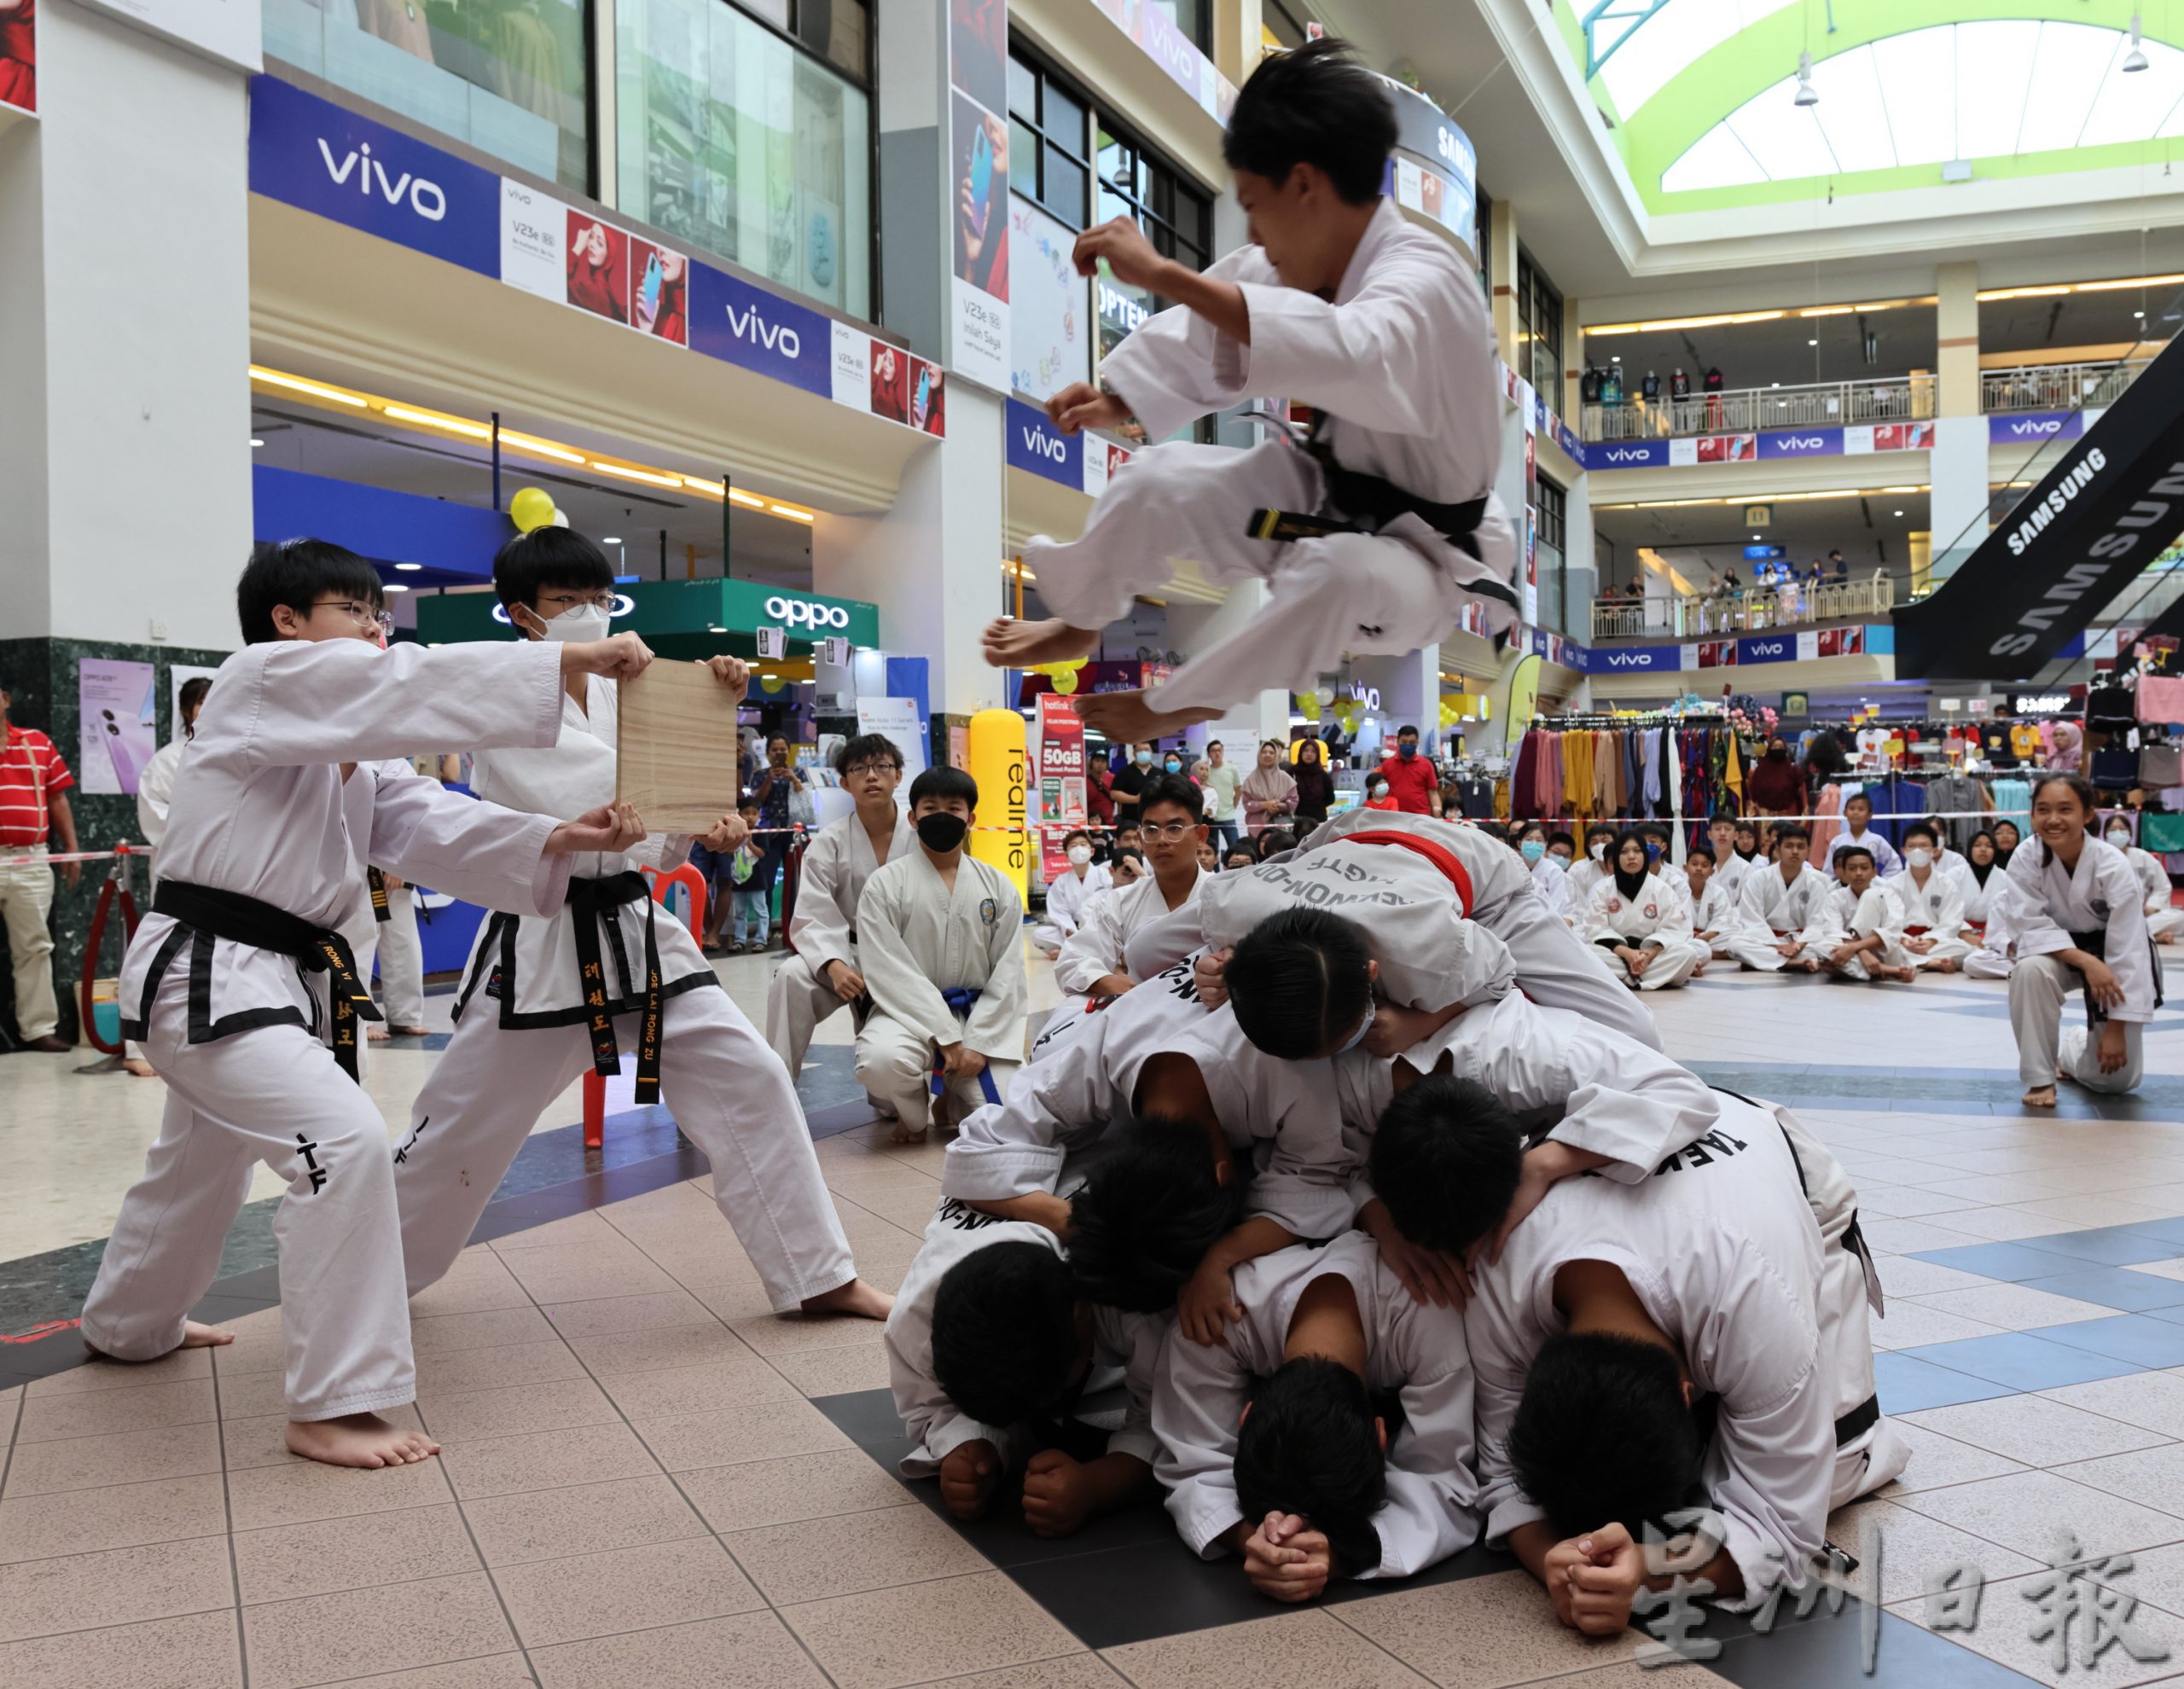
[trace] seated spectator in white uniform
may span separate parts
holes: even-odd
[[[1683,1562],[1728,1607],[1751,1609],[1779,1585],[1804,1588],[1833,1510],[1892,1479],[1909,1458],[1899,1431],[1879,1413],[1867,1316],[1871,1300],[1852,1190],[1827,1152],[1785,1111],[1723,1094],[1719,1123],[1635,1184],[1586,1177],[1555,1182],[1492,1259],[1478,1261],[1465,1320],[1478,1396],[1478,1473],[1486,1541],[1513,1553],[1542,1582],[1563,1622],[1588,1634],[1620,1634],[1641,1587],[1669,1583],[1644,1549],[1649,1526],[1670,1541],[1694,1527],[1702,1541]],[[1437,1076],[1419,1080],[1390,1104],[1372,1141],[1370,1173],[1405,1238],[1459,1256],[1496,1232],[1525,1175],[1524,1141],[1513,1115],[1484,1088]]]
[[[864,886],[877,868],[913,848],[916,834],[895,795],[903,766],[901,750],[882,734],[851,737],[834,755],[834,769],[855,805],[854,811],[821,827],[805,849],[788,936],[794,954],[783,961],[770,985],[767,1009],[767,1040],[793,1078],[800,1073],[816,1026],[845,1007],[851,1010],[853,1025],[861,1024],[868,990],[857,964],[856,915]]]
[[[1322,1247],[1294,1247],[1259,1259],[1236,1274],[1237,1319],[1222,1345],[1201,1346],[1171,1332],[1154,1390],[1153,1420],[1168,1508],[1186,1544],[1204,1559],[1234,1552],[1256,1590],[1287,1604],[1314,1599],[1337,1577],[1392,1578],[1419,1573],[1475,1540],[1472,1389],[1461,1313],[1415,1301],[1364,1234],[1349,1231]],[[1391,1395],[1402,1406],[1402,1422],[1392,1433],[1374,1398]]]
[[[1686,984],[1699,960],[1688,944],[1688,904],[1668,881],[1653,872],[1646,837],[1635,828],[1622,833],[1614,848],[1612,876],[1594,887],[1588,912],[1587,937],[1606,955],[1624,982],[1633,990],[1658,990]]]
[[[2016,965],[2018,914],[2024,896],[2014,886],[1998,852],[1994,835],[1983,829],[1968,842],[1966,861],[1966,894],[1964,900],[1966,935],[1975,945],[1962,964],[1968,977],[1997,980],[2007,979]]]
[[[2129,823],[2111,818],[2106,827],[2106,841],[2123,853],[2145,889],[2145,910],[2148,931],[2156,943],[2170,943],[2180,929],[2184,929],[2184,910],[2173,906],[2173,888],[2167,872],[2156,855],[2135,844]]]
[[[1140,884],[1125,886],[1119,882],[1105,896],[1086,903],[1078,930],[1063,941],[1055,964],[1054,980],[1060,991],[1072,995],[1115,995],[1130,990],[1136,981],[1128,971],[1125,952],[1130,940],[1143,926],[1194,904],[1211,878],[1199,865],[1196,850],[1205,837],[1201,793],[1188,779],[1163,773],[1147,780],[1141,794],[1140,833],[1151,875]]]
[[[2039,780],[2032,792],[2032,839],[2013,854],[2008,874],[2021,900],[2012,907],[2018,938],[2018,961],[2009,976],[2010,1006],[2027,1106],[2052,1107],[2059,1071],[2088,1090],[2112,1094],[2135,1089],[2143,1074],[2143,1028],[2162,1001],[2161,965],[2146,928],[2143,888],[2122,852],[2088,832],[2097,819],[2094,790],[2081,775],[2051,774]],[[2073,988],[2082,988],[2087,1024],[2062,1026],[2068,996]]]
[[[1709,821],[1709,840],[1714,862],[1713,879],[1720,883],[1725,900],[1734,908],[1741,893],[1744,882],[1754,865],[1738,852],[1737,842],[1740,823],[1737,817],[1718,810]]]
[[[1802,826],[1784,826],[1777,832],[1775,861],[1753,861],[1740,896],[1737,926],[1728,945],[1729,951],[1745,969],[1775,972],[1790,966],[1807,972],[1817,971],[1817,964],[1805,958],[1806,933],[1832,888],[1828,880],[1809,863],[1809,835]]]
[[[1903,946],[1917,968],[1940,972],[1957,972],[1974,947],[1963,932],[1962,883],[1971,879],[1967,867],[1960,881],[1957,874],[1942,866],[1939,835],[1928,823],[1920,822],[1906,829],[1903,838],[1904,871],[1890,886],[1904,911]]]
[[[1073,829],[1063,840],[1069,870],[1046,887],[1046,920],[1034,928],[1033,938],[1051,961],[1057,957],[1062,943],[1080,928],[1084,907],[1095,895],[1110,887],[1112,881],[1107,867],[1093,862],[1095,851],[1089,833]]]
[[[922,1142],[937,1101],[974,1108],[979,1100],[994,1101],[1023,1059],[1026,1034],[1026,986],[1020,901],[1009,878],[963,849],[977,801],[977,784],[961,769],[944,767],[925,769],[911,784],[910,807],[918,846],[877,870],[868,882],[857,911],[860,967],[874,1005],[856,1041],[856,1073],[865,1090],[894,1109],[897,1142]]]
[[[1844,830],[1830,842],[1827,860],[1821,866],[1831,879],[1835,874],[1835,859],[1844,849],[1856,845],[1867,850],[1873,857],[1876,870],[1882,878],[1891,877],[1901,871],[1902,860],[1890,842],[1871,828],[1872,800],[1862,792],[1848,797],[1843,805]]]
[[[1840,882],[1823,901],[1807,933],[1800,959],[1830,974],[1862,982],[1911,983],[1918,972],[1902,943],[1906,914],[1891,884],[1879,880],[1872,853],[1863,844],[1853,844],[1833,855]]]
[[[1697,963],[1693,975],[1701,972],[1707,960],[1728,957],[1728,944],[1738,919],[1737,902],[1721,877],[1716,850],[1711,845],[1693,845],[1687,854],[1685,873],[1691,896],[1693,943]]]
[[[1569,888],[1573,908],[1581,911],[1589,908],[1591,892],[1600,880],[1612,875],[1612,868],[1607,859],[1618,836],[1618,828],[1603,823],[1594,823],[1588,827],[1585,836],[1585,853],[1582,860],[1574,861],[1569,870]]]
[[[1583,912],[1572,908],[1566,863],[1548,855],[1548,830],[1543,822],[1526,822],[1513,841],[1531,874],[1533,885],[1557,917],[1574,926]]]

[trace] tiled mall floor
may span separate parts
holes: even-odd
[[[444,1688],[526,1684],[871,1688],[965,1680],[990,1689],[1432,1684],[1474,1689],[1548,1680],[1582,1689],[1659,1680],[1632,1662],[1638,1635],[1588,1643],[1559,1629],[1526,1577],[1481,1550],[1409,1588],[1353,1586],[1318,1610],[1279,1612],[1250,1598],[1233,1565],[1192,1563],[1151,1514],[1111,1520],[1072,1545],[1037,1545],[1004,1519],[960,1534],[890,1471],[885,1366],[875,1326],[774,1319],[686,1153],[638,1121],[624,1164],[552,1181],[555,1129],[533,1141],[547,1173],[496,1210],[495,1234],[415,1304],[421,1421],[445,1446],[441,1460],[390,1473],[329,1471],[282,1450],[278,1309],[242,1314],[235,1347],[142,1367],[56,1366],[70,1334],[0,1349],[0,1686]],[[2035,1118],[2019,1111],[2002,987],[1934,979],[1909,989],[1715,975],[1651,999],[1671,1050],[1734,1088],[1786,1100],[1831,1142],[1857,1181],[1891,1311],[1875,1328],[1883,1396],[1916,1449],[1905,1479],[1834,1522],[1885,1605],[1826,1607],[1765,1635],[1717,1614],[1699,1634],[1721,1651],[1670,1680],[1813,1686],[1855,1681],[1870,1636],[1879,1680],[1927,1689],[2024,1681],[2123,1685],[2184,1675],[2184,1013],[2164,1016],[2148,1040],[2149,1085],[2135,1101]],[[932,1205],[938,1148],[896,1149],[868,1129],[832,1131],[818,1150],[864,1274],[892,1288]],[[2065,1529],[2093,1552],[2135,1553],[2104,1581],[2140,1599],[2124,1642],[2059,1674],[2031,1633],[2044,1608],[2032,1599]],[[80,1115],[99,1146],[148,1137],[150,1082],[30,1072],[20,1056],[0,1063],[0,1118],[32,1095],[49,1135]],[[133,1169],[102,1168],[96,1190],[58,1175],[9,1200],[73,1212],[95,1239]],[[1960,1563],[1985,1576],[1975,1630],[1926,1629],[1927,1579]],[[741,959],[723,970],[740,1000],[754,1007],[765,964]],[[415,1084],[388,1064],[377,1094],[398,1119]],[[264,1274],[228,1287],[227,1313],[270,1296]],[[422,1076],[430,1049],[398,1056]],[[41,1164],[67,1170],[65,1141]]]

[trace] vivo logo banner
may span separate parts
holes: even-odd
[[[694,260],[689,264],[689,344],[694,350],[827,398],[832,398],[834,344],[831,318],[753,287],[712,266]]]
[[[1759,456],[1762,460],[1843,455],[1844,448],[1843,430],[1839,427],[1779,431],[1762,433],[1758,438]]]
[[[2077,411],[1992,415],[1989,417],[1990,442],[1996,444],[2032,443],[2051,438],[2077,438],[2082,432],[2083,413]]]
[[[1797,653],[1795,635],[1780,635],[1744,638],[1738,641],[1738,665],[1796,660]]]
[[[1608,468],[1664,466],[1669,461],[1669,443],[1664,441],[1629,442],[1607,445],[1592,444],[1586,448],[1586,467]]]
[[[500,179],[497,175],[271,77],[252,78],[249,136],[250,190],[496,279],[500,272]]]
[[[1083,436],[1062,436],[1041,408],[1013,398],[1008,401],[1008,462],[1010,467],[1031,473],[1079,491],[1083,490]]]
[[[1596,674],[1676,670],[1682,667],[1682,647],[1677,646],[1612,648],[1594,647],[1589,652],[1587,671]]]

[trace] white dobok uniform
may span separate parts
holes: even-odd
[[[156,851],[165,834],[174,781],[188,742],[177,725],[177,736],[158,749],[142,773],[136,797],[136,811],[144,841],[154,852],[147,865],[144,887],[139,895],[141,906],[149,908],[150,895],[156,888],[158,862]],[[125,1041],[125,1055],[131,1059],[142,1059],[142,1048],[134,1040]]]
[[[1930,868],[1924,887],[1915,882],[1915,871],[1908,867],[1889,885],[1903,910],[1905,937],[1931,936],[1935,941],[1931,950],[1908,952],[1913,963],[1923,968],[1945,960],[1961,961],[1971,955],[1973,946],[1965,934],[1961,885],[1957,877],[1937,863]]]
[[[801,1071],[816,1025],[849,1006],[838,995],[826,977],[828,965],[839,961],[854,969],[858,966],[855,917],[864,885],[880,865],[863,821],[853,812],[818,830],[804,850],[789,936],[795,952],[781,962],[770,986],[767,1004],[767,1041],[793,1080]],[[916,847],[915,831],[906,813],[898,807],[887,856],[891,862]]]
[[[1007,1469],[1014,1469],[1036,1450],[1027,1426],[990,1426],[961,1413],[940,1387],[933,1371],[932,1329],[933,1308],[941,1282],[950,1269],[980,1248],[1000,1242],[1031,1241],[1064,1255],[1054,1233],[1035,1223],[1002,1220],[944,1199],[926,1228],[922,1245],[906,1273],[883,1332],[892,1396],[913,1446],[897,1468],[905,1478],[932,1477],[950,1452],[967,1442],[985,1439],[996,1448]],[[1092,1311],[1094,1367],[1120,1367],[1128,1400],[1123,1423],[1108,1438],[1106,1453],[1127,1454],[1153,1466],[1158,1454],[1150,1417],[1155,1367],[1172,1318],[1095,1306]]]
[[[1569,880],[1569,873],[1551,856],[1543,856],[1538,863],[1530,865],[1533,882],[1539,893],[1556,916],[1566,925],[1572,925],[1581,917],[1582,911],[1577,903]]]
[[[597,1060],[587,968],[596,963],[612,1046],[618,1054],[642,1041],[649,955],[656,955],[660,990],[659,1089],[680,1129],[711,1162],[716,1201],[752,1262],[777,1312],[850,1282],[856,1269],[787,1071],[731,1000],[687,926],[655,903],[636,869],[673,868],[688,854],[687,836],[653,833],[625,853],[588,853],[576,860],[568,902],[546,916],[496,915],[481,926],[456,1006],[454,1037],[414,1102],[410,1132],[394,1156],[408,1282],[413,1294],[446,1274],[543,1111]],[[576,815],[613,800],[619,694],[613,680],[590,676],[584,709],[564,695],[559,738],[549,749],[480,751],[473,760],[473,790],[514,810],[551,815]]]
[[[2007,874],[2018,897],[2012,905],[2018,960],[2009,977],[2011,1013],[2020,1056],[2020,1076],[2028,1088],[2053,1084],[2059,1068],[2089,1090],[2115,1094],[2135,1089],[2143,1072],[2142,1028],[2163,1001],[2161,966],[2146,923],[2143,886],[2123,854],[2099,838],[2087,838],[2074,873],[2056,858],[2043,840],[2029,838],[2013,855]],[[2100,1071],[2096,1040],[2083,1022],[2063,1027],[2067,995],[2082,984],[2082,977],[2054,953],[2071,948],[2084,949],[2105,961],[2124,992],[2123,1004],[2097,1014],[2123,1024],[2126,1039],[2126,1065],[2114,1074]]]
[[[1733,906],[1740,897],[1743,886],[1754,870],[1756,864],[1739,856],[1732,850],[1725,861],[1717,861],[1709,885],[1720,884],[1725,895]],[[1763,868],[1766,864],[1762,861],[1756,865]]]
[[[1088,994],[1101,978],[1117,973],[1130,974],[1127,950],[1130,939],[1148,925],[1196,908],[1205,888],[1217,878],[1199,868],[1182,904],[1171,911],[1156,879],[1149,874],[1136,883],[1086,896],[1077,929],[1063,940],[1054,965],[1056,988],[1068,995]]]
[[[2016,958],[2015,910],[2023,896],[2013,885],[2005,866],[1993,862],[1984,886],[1967,866],[1962,886],[1966,936],[1975,946],[1963,965],[1967,976],[1990,979],[2007,979],[2014,967]]]
[[[1894,892],[1895,882],[1874,879],[1862,896],[1839,883],[1828,892],[1804,934],[1805,943],[1799,960],[1809,959],[1827,966],[1834,950],[1850,940],[1878,935],[1881,940],[1880,949],[1853,958],[1839,970],[1844,978],[1869,981],[1871,966],[1906,966],[1917,959],[1902,945],[1907,913]]]
[[[1723,885],[1717,878],[1710,878],[1690,918],[1694,957],[1698,962],[1730,956],[1730,943],[1740,920],[1737,897],[1733,888]]]
[[[1784,1111],[1722,1094],[1719,1124],[1634,1186],[1584,1178],[1560,1181],[1511,1235],[1500,1260],[1476,1272],[1465,1321],[1478,1384],[1480,1501],[1490,1544],[1542,1516],[1519,1488],[1507,1443],[1534,1356],[1562,1325],[1553,1300],[1555,1272],[1573,1260],[1603,1262],[1622,1271],[1653,1321],[1678,1345],[1696,1390],[1719,1397],[1716,1431],[1705,1454],[1701,1477],[1745,1586],[1736,1608],[1755,1607],[1777,1582],[1802,1586],[1809,1558],[1822,1547],[1829,1511],[1892,1479],[1908,1460],[1900,1433],[1877,1412],[1867,1316],[1869,1291],[1862,1262],[1845,1245],[1856,1196],[1827,1152]]]
[[[1855,837],[1844,830],[1830,841],[1825,861],[1818,865],[1830,880],[1834,879],[1837,857],[1842,850],[1854,845],[1868,850],[1874,856],[1877,877],[1891,878],[1902,870],[1903,863],[1895,847],[1878,832],[1869,827],[1866,832]]]
[[[932,1068],[938,1047],[959,1042],[987,1059],[985,1074],[947,1081],[959,1120],[986,1099],[1003,1093],[1025,1056],[1028,987],[1023,955],[1022,908],[1012,882],[998,870],[966,853],[960,857],[952,893],[921,845],[874,872],[859,902],[857,921],[860,966],[874,1004],[855,1043],[857,1082],[914,1130],[931,1121]],[[950,993],[976,993],[975,1001],[950,1002]]]
[[[1612,876],[1595,886],[1589,901],[1587,937],[1619,976],[1641,990],[1656,990],[1684,984],[1700,960],[1687,943],[1691,920],[1687,897],[1678,898],[1673,884],[1649,873],[1638,895],[1626,897]],[[1635,973],[1610,945],[1653,949],[1657,956],[1641,973]]]
[[[1081,878],[1073,865],[1045,888],[1045,920],[1034,929],[1034,940],[1044,949],[1058,951],[1065,940],[1081,927],[1084,907],[1094,896],[1112,887],[1112,879],[1106,864],[1089,864]]]
[[[1786,883],[1777,864],[1756,864],[1740,894],[1736,928],[1727,948],[1743,966],[1759,971],[1780,971],[1786,961],[1776,946],[1807,932],[1833,886],[1808,861],[1793,880]]]
[[[1073,1188],[1098,1155],[1111,1124],[1130,1113],[1147,1061],[1164,1053],[1189,1057],[1205,1079],[1224,1135],[1250,1183],[1246,1211],[1274,1219],[1298,1238],[1326,1237],[1349,1225],[1350,1156],[1330,1105],[1328,1063],[1270,1064],[1287,1071],[1239,1082],[1226,1071],[1234,1062],[1258,1057],[1228,1012],[1207,1013],[1193,984],[1193,960],[1188,959],[1119,996],[1058,1012],[1033,1046],[1031,1060],[1011,1080],[1002,1102],[973,1111],[946,1151],[941,1180],[943,1197],[988,1202]]]
[[[2149,933],[2158,942],[2184,929],[2184,910],[2173,906],[2173,887],[2164,865],[2154,854],[2134,844],[2124,852],[2146,891],[2145,907]]]
[[[378,965],[386,1016],[390,1026],[413,1027],[424,1024],[424,998],[421,942],[417,922],[415,888],[407,882],[386,887],[387,920],[375,922]]]
[[[1416,1303],[1365,1234],[1350,1231],[1323,1247],[1293,1246],[1246,1262],[1233,1274],[1234,1294],[1244,1319],[1228,1327],[1224,1344],[1205,1347],[1170,1328],[1154,1389],[1153,1421],[1160,1451],[1155,1471],[1168,1493],[1165,1505],[1186,1544],[1204,1559],[1225,1553],[1224,1534],[1242,1521],[1233,1472],[1240,1419],[1254,1378],[1269,1376],[1282,1366],[1298,1300],[1315,1280],[1338,1275],[1350,1285],[1364,1333],[1368,1389],[1398,1395],[1404,1422],[1386,1445],[1386,1499],[1372,1520],[1381,1556],[1378,1564],[1354,1569],[1360,1579],[1400,1577],[1418,1572],[1470,1546],[1478,1535],[1472,1471],[1473,1392],[1462,1316],[1454,1309]]]
[[[275,1224],[282,1288],[288,1413],[318,1420],[411,1402],[415,1382],[387,1127],[351,1074],[363,1028],[332,1013],[326,953],[367,909],[368,861],[492,908],[538,912],[560,907],[571,868],[566,856],[541,855],[559,818],[515,813],[447,791],[399,759],[420,742],[546,746],[560,729],[561,651],[550,644],[373,647],[341,640],[253,643],[220,667],[177,781],[160,858],[163,884],[270,907],[254,918],[309,933],[296,951],[235,941],[154,911],[142,921],[119,985],[125,1036],[139,1041],[169,1088],[160,1135],[123,1204],[82,1316],[86,1340],[122,1360],[150,1361],[179,1344],[186,1316],[218,1272],[225,1236],[261,1160],[288,1182]]]
[[[1465,547],[1451,543],[1410,512],[1372,533],[1347,532],[1287,542],[1253,539],[1246,531],[1255,508],[1312,514],[1321,507],[1327,479],[1316,457],[1285,438],[1246,450],[1181,444],[1159,444],[1135,454],[1095,507],[1080,539],[1062,544],[1038,537],[1025,548],[1048,611],[1075,628],[1102,628],[1124,616],[1135,595],[1157,594],[1172,575],[1171,558],[1192,559],[1216,584],[1265,579],[1271,600],[1245,625],[1182,665],[1148,701],[1164,711],[1240,703],[1271,685],[1310,689],[1345,654],[1405,654],[1433,644],[1460,624],[1467,604],[1482,602],[1495,632],[1516,620],[1515,535],[1492,489],[1500,461],[1501,399],[1485,302],[1475,276],[1444,240],[1409,223],[1391,200],[1381,200],[1330,301],[1281,283],[1262,248],[1247,245],[1218,260],[1206,273],[1240,287],[1250,311],[1251,343],[1236,342],[1184,307],[1148,319],[1103,360],[1101,374],[1156,441],[1175,434],[1197,417],[1275,393],[1311,405],[1327,418],[1319,438],[1345,470],[1382,476],[1410,496],[1442,502],[1484,500],[1484,514]]]
[[[1612,871],[1602,862],[1594,861],[1589,856],[1576,862],[1566,872],[1568,890],[1572,912],[1579,914],[1589,907],[1592,890],[1604,879],[1612,877]]]

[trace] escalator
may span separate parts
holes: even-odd
[[[1894,612],[1896,673],[1902,678],[2019,681],[2041,670],[2184,531],[2184,334],[2161,348],[2149,366],[2075,438],[2049,439],[2011,478],[2030,485],[1990,531],[1983,518],[1936,560],[1962,557],[1936,592]],[[2153,348],[2146,345],[2126,355],[2143,358]]]

